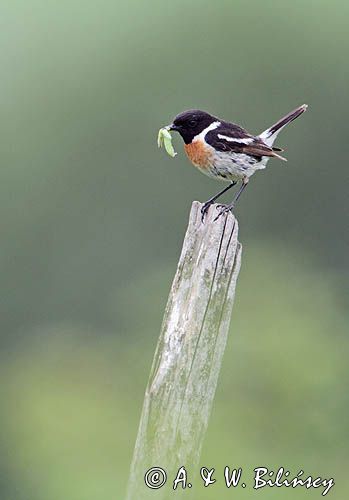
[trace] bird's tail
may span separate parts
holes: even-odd
[[[271,147],[273,144],[278,134],[286,125],[294,120],[299,116],[306,111],[308,106],[304,104],[289,113],[259,135],[259,138],[263,140],[264,143]]]

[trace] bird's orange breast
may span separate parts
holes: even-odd
[[[208,168],[211,164],[212,156],[212,152],[210,148],[204,142],[200,140],[196,140],[189,144],[184,144],[185,151],[190,161],[197,167],[204,169]]]

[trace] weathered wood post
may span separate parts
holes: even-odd
[[[172,490],[174,477],[181,465],[190,468],[197,467],[214,397],[227,338],[235,292],[236,283],[240,268],[241,246],[238,240],[238,222],[231,213],[214,221],[217,212],[215,204],[211,207],[205,222],[201,222],[201,203],[193,202],[190,218],[177,270],[170,293],[147,387],[130,473],[127,496],[127,500],[178,498],[181,492]],[[144,478],[146,471],[153,467],[160,467],[167,472],[167,483],[160,489],[155,490],[146,486]],[[147,478],[155,483],[162,480],[161,475]]]

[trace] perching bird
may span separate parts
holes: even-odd
[[[230,183],[224,189],[211,198],[202,207],[202,220],[210,205],[239,181],[241,181],[241,186],[230,204],[222,207],[216,218],[225,213],[232,210],[237,200],[248,183],[250,178],[257,170],[264,169],[269,159],[274,157],[286,161],[279,153],[284,150],[272,146],[279,132],[289,123],[306,111],[308,105],[304,104],[282,118],[273,125],[257,136],[250,134],[240,126],[220,119],[204,111],[198,110],[188,110],[177,115],[172,124],[165,129],[179,132],[184,141],[186,154],[194,166],[209,177]]]

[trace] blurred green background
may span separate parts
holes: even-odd
[[[1,227],[1,411],[0,500],[107,500],[123,498],[147,379],[170,284],[174,274],[192,199],[206,200],[222,186],[201,175],[186,162],[179,137],[174,140],[178,155],[174,161],[156,147],[157,130],[185,108],[199,107],[258,132],[304,101],[310,110],[281,134],[277,145],[286,147],[287,164],[270,160],[268,169],[255,175],[236,209],[244,251],[231,331],[201,464],[219,470],[225,465],[243,467],[250,479],[254,466],[281,467],[336,479],[330,498],[343,499],[349,494],[348,421],[348,219],[348,27],[349,3],[345,0],[216,1],[102,0],[95,2],[76,0],[3,0],[0,7],[1,115],[0,223]],[[250,487],[233,492],[218,484],[207,489],[197,485],[197,499],[231,498],[290,499],[321,498],[320,490],[265,489],[254,492]]]

